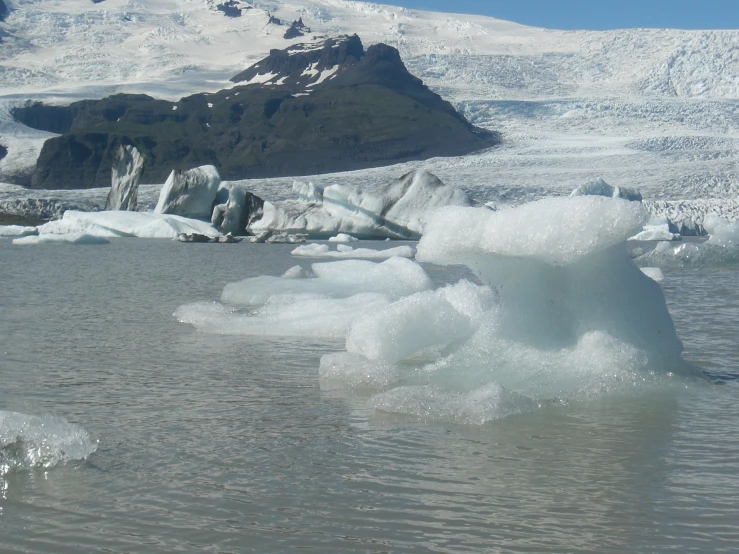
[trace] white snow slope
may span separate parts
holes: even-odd
[[[231,85],[227,79],[269,53],[269,49],[310,41],[320,35],[359,34],[366,46],[381,41],[397,47],[410,70],[462,111],[475,124],[504,132],[505,145],[491,151],[459,158],[435,159],[422,164],[446,183],[462,187],[479,200],[513,204],[551,194],[564,194],[586,181],[601,177],[613,185],[639,188],[646,200],[720,199],[721,212],[735,219],[739,212],[736,197],[739,190],[739,31],[689,31],[642,29],[601,32],[569,32],[532,28],[486,17],[425,12],[363,2],[340,0],[259,0],[239,18],[227,18],[208,0],[107,0],[96,5],[88,0],[9,0],[12,13],[0,29],[6,35],[0,48],[0,141],[10,152],[0,163],[0,176],[32,165],[44,139],[50,136],[13,123],[8,109],[31,99],[62,103],[120,92],[144,92],[171,100],[194,92],[220,89]],[[372,187],[397,177],[419,163],[312,178],[315,184],[349,183]],[[269,179],[249,183],[246,187],[272,201],[288,196],[292,179]],[[268,24],[267,10],[287,24],[301,16],[313,35],[291,40],[282,39],[286,26]],[[64,198],[98,204],[103,192],[75,192]],[[0,200],[17,197],[17,188],[0,188]]]

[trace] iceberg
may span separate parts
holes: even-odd
[[[219,189],[211,218],[211,226],[225,234],[230,233],[236,236],[243,236],[247,234],[247,228],[251,222],[261,216],[264,202],[261,198],[238,187],[233,187],[229,189]],[[218,203],[218,197],[223,195],[227,197],[225,202]]]
[[[136,211],[138,206],[137,200],[139,180],[146,158],[135,147],[122,145],[114,152],[111,171],[111,188],[106,201],[105,210],[122,211]]]
[[[642,202],[642,195],[638,190],[624,187],[613,186],[609,184],[601,178],[592,181],[578,187],[571,193],[571,196],[588,196],[592,195],[613,198],[619,198],[631,201]]]
[[[481,282],[479,286],[464,280],[454,285],[410,295],[355,319],[347,332],[345,351],[323,357],[320,370],[321,386],[375,392],[368,404],[377,411],[423,419],[477,424],[548,405],[588,398],[633,387],[647,387],[693,376],[693,369],[681,359],[682,346],[671,319],[659,284],[642,272],[630,258],[625,241],[643,226],[649,215],[640,203],[595,196],[545,199],[508,210],[494,211],[483,208],[444,208],[428,216],[424,235],[417,248],[417,260],[444,265],[466,264]]]
[[[357,248],[355,249],[344,244],[338,244],[335,251],[330,250],[328,245],[312,243],[298,247],[290,253],[295,256],[309,257],[344,258],[383,259],[395,257],[399,257],[412,258],[415,254],[414,249],[407,245],[400,246],[382,250],[377,250],[366,248]]]
[[[58,235],[83,234],[106,238],[125,237],[160,238],[175,239],[180,234],[198,234],[213,238],[223,236],[206,222],[173,215],[124,211],[85,212],[68,210],[60,220],[52,221],[38,227],[39,235]]]
[[[472,201],[461,189],[445,184],[432,174],[424,170],[416,170],[405,175],[395,182],[374,190],[364,190],[356,186],[335,184],[322,189],[312,184],[294,183],[292,188],[298,196],[298,201],[286,201],[279,204],[264,202],[263,215],[249,226],[254,234],[268,230],[305,233],[316,239],[332,237],[337,234],[349,234],[362,239],[382,238],[403,239],[418,239],[422,233],[422,219],[428,211],[444,206],[472,206]]]
[[[157,205],[154,211],[158,214],[172,214],[195,219],[210,220],[213,210],[213,205],[221,180],[217,170],[212,164],[184,171],[173,170],[162,188]]]

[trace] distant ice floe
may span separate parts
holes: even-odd
[[[635,262],[641,266],[682,267],[739,266],[739,222],[733,222],[721,217],[709,214],[703,220],[704,227],[710,234],[706,241],[685,243],[675,246],[667,242],[661,242],[654,248],[635,257]]]
[[[408,173],[395,182],[373,190],[367,190],[353,185],[335,184],[323,188],[310,184],[295,182],[292,189],[298,194],[298,201],[284,201],[278,204],[265,201],[261,218],[250,225],[250,230],[256,234],[262,231],[272,230],[291,233],[304,233],[313,238],[327,238],[338,233],[349,234],[359,238],[418,239],[422,233],[422,219],[427,212],[447,205],[472,206],[470,198],[459,188],[443,184],[437,177],[424,170],[417,170]]]
[[[31,235],[20,238],[13,239],[13,245],[30,245],[53,244],[93,245],[105,244],[109,244],[110,240],[106,238],[83,233],[71,233],[67,234],[53,234]]]
[[[211,227],[209,223],[175,215],[124,211],[84,212],[68,210],[64,214],[62,219],[50,222],[38,227],[39,236],[54,235],[82,234],[105,238],[126,237],[155,238],[163,238],[174,239],[180,234],[197,234],[215,238],[223,235]]]
[[[594,196],[547,199],[498,212],[483,208],[446,207],[428,215],[416,258],[421,261],[444,265],[467,264],[482,284],[466,280],[434,289],[416,262],[394,258],[382,264],[356,260],[313,265],[312,271],[293,267],[282,277],[261,277],[225,287],[221,304],[197,304],[180,307],[175,316],[203,331],[237,334],[344,337],[345,350],[322,357],[318,375],[322,388],[347,390],[352,394],[369,395],[368,405],[376,411],[422,420],[477,424],[569,401],[670,385],[695,376],[681,356],[682,349],[658,282],[658,271],[640,270],[631,259],[625,241],[639,231],[650,216],[641,203]],[[395,279],[395,265],[404,285],[391,291],[387,288]]]
[[[630,241],[672,241],[681,240],[681,236],[679,234],[670,232],[669,220],[665,217],[655,217],[653,216],[644,226],[642,231],[629,238]]]
[[[0,238],[15,237],[21,237],[38,234],[38,231],[36,227],[29,226],[9,225],[4,226],[0,226]]]
[[[46,416],[41,417],[14,412],[0,411],[0,477],[14,471],[40,468],[47,469],[74,460],[84,460],[97,450],[97,444],[82,427],[69,423],[64,417]]]
[[[355,242],[360,240],[352,236],[344,233],[340,233],[337,235],[329,238],[327,242],[335,242],[340,243]]]
[[[338,244],[336,250],[330,250],[329,245],[313,243],[297,247],[290,253],[295,256],[308,257],[343,258],[376,259],[385,259],[395,257],[400,257],[411,258],[415,255],[415,251],[411,246],[405,245],[382,250],[378,250],[366,248],[353,248],[343,244]]]

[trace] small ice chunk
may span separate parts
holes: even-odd
[[[337,235],[329,238],[328,241],[331,242],[345,243],[350,242],[355,242],[360,240],[350,235],[344,233],[340,233]]]
[[[664,281],[664,275],[661,269],[656,267],[643,267],[640,268],[643,273],[658,283]]]
[[[84,429],[77,425],[68,422],[65,418],[57,416],[44,416],[40,417],[16,412],[0,411],[0,474],[0,478],[11,471],[39,468],[48,469],[60,464],[75,460],[84,460],[97,450],[97,444]]]

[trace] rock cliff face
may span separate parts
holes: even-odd
[[[214,165],[224,179],[306,175],[365,168],[439,156],[460,155],[498,144],[499,135],[473,127],[454,108],[407,71],[396,49],[379,43],[365,50],[357,36],[339,38],[272,51],[269,56],[233,78],[236,87],[213,94],[196,94],[173,103],[141,95],[117,95],[99,100],[78,102],[64,108],[34,104],[15,110],[14,117],[29,126],[62,134],[45,142],[32,178],[32,188],[85,188],[106,185],[113,152],[122,144],[134,146],[147,157],[142,182],[163,182],[173,168],[183,170],[202,165]]]

